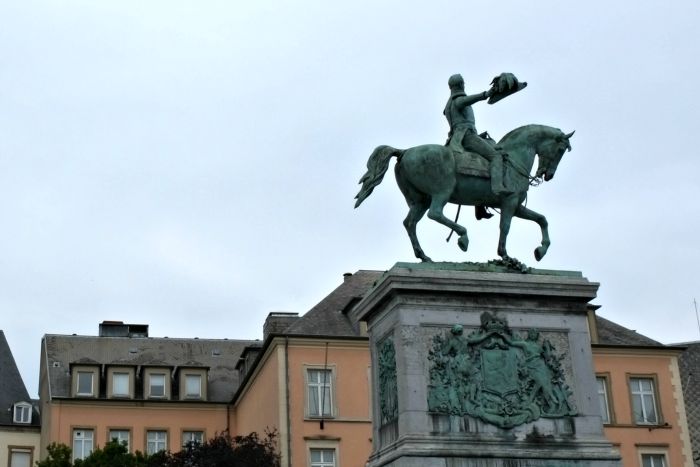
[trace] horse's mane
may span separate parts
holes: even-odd
[[[502,137],[498,144],[506,144],[510,142],[510,140],[519,138],[523,134],[527,135],[543,133],[551,133],[553,137],[559,134],[563,134],[560,129],[552,127],[546,125],[536,124],[530,124],[518,127],[512,130]]]

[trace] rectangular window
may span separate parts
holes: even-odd
[[[664,454],[642,454],[642,467],[666,467],[666,462]]]
[[[77,390],[75,394],[85,396],[93,396],[93,372],[85,372],[77,371]]]
[[[31,423],[31,417],[32,409],[31,405],[24,403],[19,403],[15,405],[14,411],[14,415],[13,419],[14,423],[24,423],[26,424]]]
[[[608,382],[606,377],[598,376],[596,378],[598,399],[599,403],[599,408],[603,423],[608,425],[611,421],[609,403],[608,400]]]
[[[167,431],[147,431],[147,454],[151,455],[161,451],[167,450]]]
[[[121,397],[130,397],[129,373],[122,373],[116,372],[112,374],[112,396]]]
[[[149,393],[150,397],[165,397],[165,374],[158,373],[154,373],[149,375]]]
[[[631,394],[633,414],[633,419],[636,424],[648,424],[653,425],[659,423],[659,418],[657,412],[656,399],[654,387],[655,387],[653,378],[634,377],[629,380]]]
[[[94,434],[92,429],[75,429],[73,432],[73,460],[79,459],[83,459],[90,455],[93,449]]]
[[[31,467],[32,454],[32,450],[18,449],[12,449],[10,452],[10,467]]]
[[[335,458],[335,449],[310,449],[310,455],[311,467],[336,467]]]
[[[200,444],[200,445],[204,443],[204,431],[183,431],[182,436],[182,446],[185,447],[191,443],[194,444]]]
[[[193,375],[189,374],[185,376],[185,394],[186,398],[201,398],[202,391],[201,390],[202,380],[201,375]]]
[[[331,389],[332,379],[332,371],[320,369],[309,369],[307,374],[308,394],[308,406],[309,416],[313,417],[332,416],[332,393]]]
[[[109,437],[109,441],[116,441],[120,444],[125,445],[128,451],[130,451],[130,431],[121,429],[110,429],[108,435]]]

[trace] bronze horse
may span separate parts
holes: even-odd
[[[542,125],[525,125],[506,134],[497,145],[507,154],[505,165],[509,188],[514,191],[508,194],[494,195],[488,178],[458,173],[455,155],[449,147],[433,144],[423,145],[401,150],[384,145],[376,148],[367,161],[367,171],[360,180],[362,187],[356,198],[355,208],[359,206],[381,182],[388,168],[391,157],[397,157],[398,161],[395,167],[396,179],[409,207],[409,212],[404,221],[416,257],[427,262],[431,261],[420,246],[416,233],[416,225],[427,211],[428,217],[448,227],[458,235],[458,245],[463,251],[467,250],[469,241],[466,228],[445,216],[442,211],[447,202],[462,205],[483,206],[500,209],[500,233],[497,252],[500,257],[507,259],[506,241],[513,216],[533,221],[540,225],[542,236],[541,244],[533,251],[537,261],[544,257],[550,245],[547,220],[544,216],[524,206],[530,183],[542,178],[546,181],[551,180],[565,151],[571,149],[569,141],[574,132],[565,134],[559,129]],[[539,160],[538,167],[534,177],[530,176],[536,154]]]

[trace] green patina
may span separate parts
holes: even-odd
[[[576,411],[570,401],[571,391],[566,383],[561,362],[562,358],[547,339],[539,343],[539,331],[531,329],[525,338],[515,335],[504,320],[487,312],[481,315],[481,328],[464,337],[462,326],[456,324],[448,333],[435,335],[428,358],[431,362],[430,379],[428,390],[428,407],[430,411],[460,416],[468,415],[503,428],[509,428],[536,420],[541,417],[556,418],[575,415]]]
[[[515,272],[535,275],[539,275],[582,278],[582,272],[578,271],[555,270],[543,269],[528,267],[524,270],[518,267],[514,267],[504,263],[499,260],[492,260],[487,262],[423,262],[419,263],[399,262],[395,263],[394,268],[399,268],[413,270],[461,271],[478,272],[501,273]]]
[[[455,74],[447,81],[451,92],[443,113],[451,126],[446,145],[428,144],[401,150],[385,145],[376,148],[367,162],[367,171],[360,179],[362,187],[356,197],[355,207],[359,206],[382,181],[392,157],[398,158],[395,169],[396,179],[410,209],[404,223],[416,257],[425,262],[432,261],[424,252],[417,238],[416,227],[427,211],[429,218],[447,227],[458,236],[457,245],[465,252],[470,242],[465,227],[447,218],[442,211],[447,203],[475,206],[477,219],[490,218],[487,208],[500,209],[500,231],[497,252],[506,266],[526,272],[528,267],[507,255],[506,242],[512,218],[516,217],[536,222],[541,228],[541,243],[533,252],[538,261],[546,254],[550,244],[546,217],[524,206],[529,187],[552,179],[564,152],[571,149],[570,139],[574,132],[565,134],[559,129],[542,125],[526,125],[509,132],[497,143],[487,133],[477,134],[472,105],[485,100],[492,104],[526,87],[508,72],[495,77],[489,90],[471,95],[466,95],[463,78]],[[531,175],[536,155],[539,161],[535,174]]]
[[[392,338],[388,337],[378,346],[379,376],[379,391],[381,422],[381,426],[398,419],[397,384],[395,349]]]

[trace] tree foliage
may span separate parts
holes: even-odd
[[[231,436],[226,432],[217,435],[203,444],[190,443],[178,453],[162,451],[149,456],[138,451],[134,454],[129,453],[125,444],[121,444],[115,440],[109,442],[102,448],[96,448],[87,458],[71,461],[71,450],[67,445],[53,443],[48,446],[48,455],[46,459],[36,463],[36,467],[280,467],[280,458],[276,446],[277,432],[266,432],[264,439],[254,432],[246,436]]]

